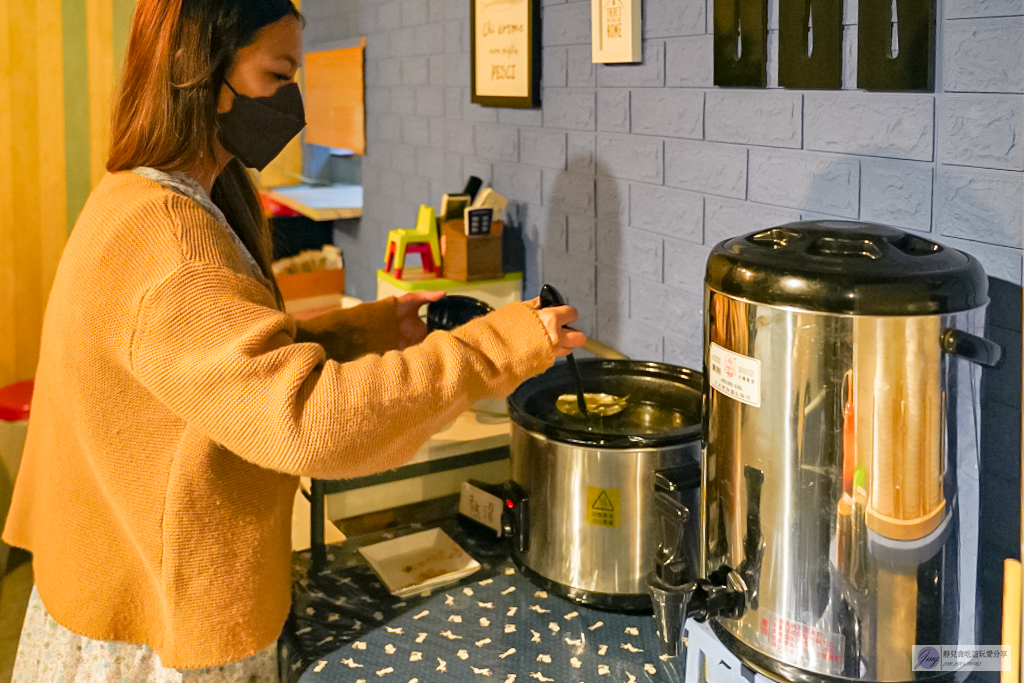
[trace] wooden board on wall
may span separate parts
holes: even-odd
[[[349,149],[358,154],[365,154],[364,63],[365,37],[358,46],[307,53],[305,60],[305,104],[307,123],[304,142],[328,147]]]

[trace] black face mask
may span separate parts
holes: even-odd
[[[235,156],[247,167],[263,170],[306,125],[302,97],[297,83],[291,83],[280,87],[271,97],[253,98],[238,94],[228,82],[227,87],[236,95],[230,111],[217,115],[221,141],[227,151]]]

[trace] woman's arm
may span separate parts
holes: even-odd
[[[190,426],[242,458],[277,471],[322,478],[343,478],[394,468],[405,462],[427,439],[479,398],[508,396],[521,382],[551,366],[557,350],[544,324],[531,304],[515,303],[450,333],[438,332],[402,352],[374,353],[344,364],[328,360],[321,345],[296,342],[297,328],[292,318],[276,310],[270,292],[258,282],[222,266],[202,261],[189,261],[180,265],[147,291],[141,302],[130,346],[130,369],[143,385]]]
[[[400,344],[399,325],[395,297],[390,297],[379,301],[365,303],[349,308],[341,309],[304,320],[296,320],[295,343],[312,342],[322,346],[328,359],[340,362],[352,360],[368,353],[382,354],[390,350],[398,349]]]
[[[443,297],[444,291],[421,291],[407,293],[396,299],[391,298],[329,313],[304,321],[296,320],[298,328],[296,342],[309,341],[320,344],[324,349],[329,359],[341,362],[355,359],[367,353],[382,354],[390,350],[400,350],[423,341],[427,331],[427,324],[418,316],[420,308]]]

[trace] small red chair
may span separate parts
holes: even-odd
[[[421,205],[419,211],[416,229],[397,229],[389,231],[386,249],[384,257],[385,272],[393,272],[395,278],[401,279],[406,253],[411,252],[420,253],[424,264],[424,270],[441,276],[441,258],[436,217],[432,206]],[[428,262],[421,249],[428,249],[430,257]]]

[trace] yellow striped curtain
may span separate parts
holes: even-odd
[[[0,385],[31,377],[35,370],[42,316],[53,275],[66,237],[68,221],[68,170],[65,157],[65,58],[63,29],[66,20],[60,0],[7,0],[0,5]]]
[[[101,176],[108,137],[109,115],[115,72],[126,38],[134,0],[5,0],[0,6],[0,386],[35,375],[41,323],[49,290],[67,235],[93,183]]]
[[[1,0],[0,5],[0,387],[35,375],[43,311],[66,237],[93,186],[103,175],[108,145],[111,104],[127,42],[134,0]],[[297,141],[264,175],[269,184],[293,182],[302,162]]]

